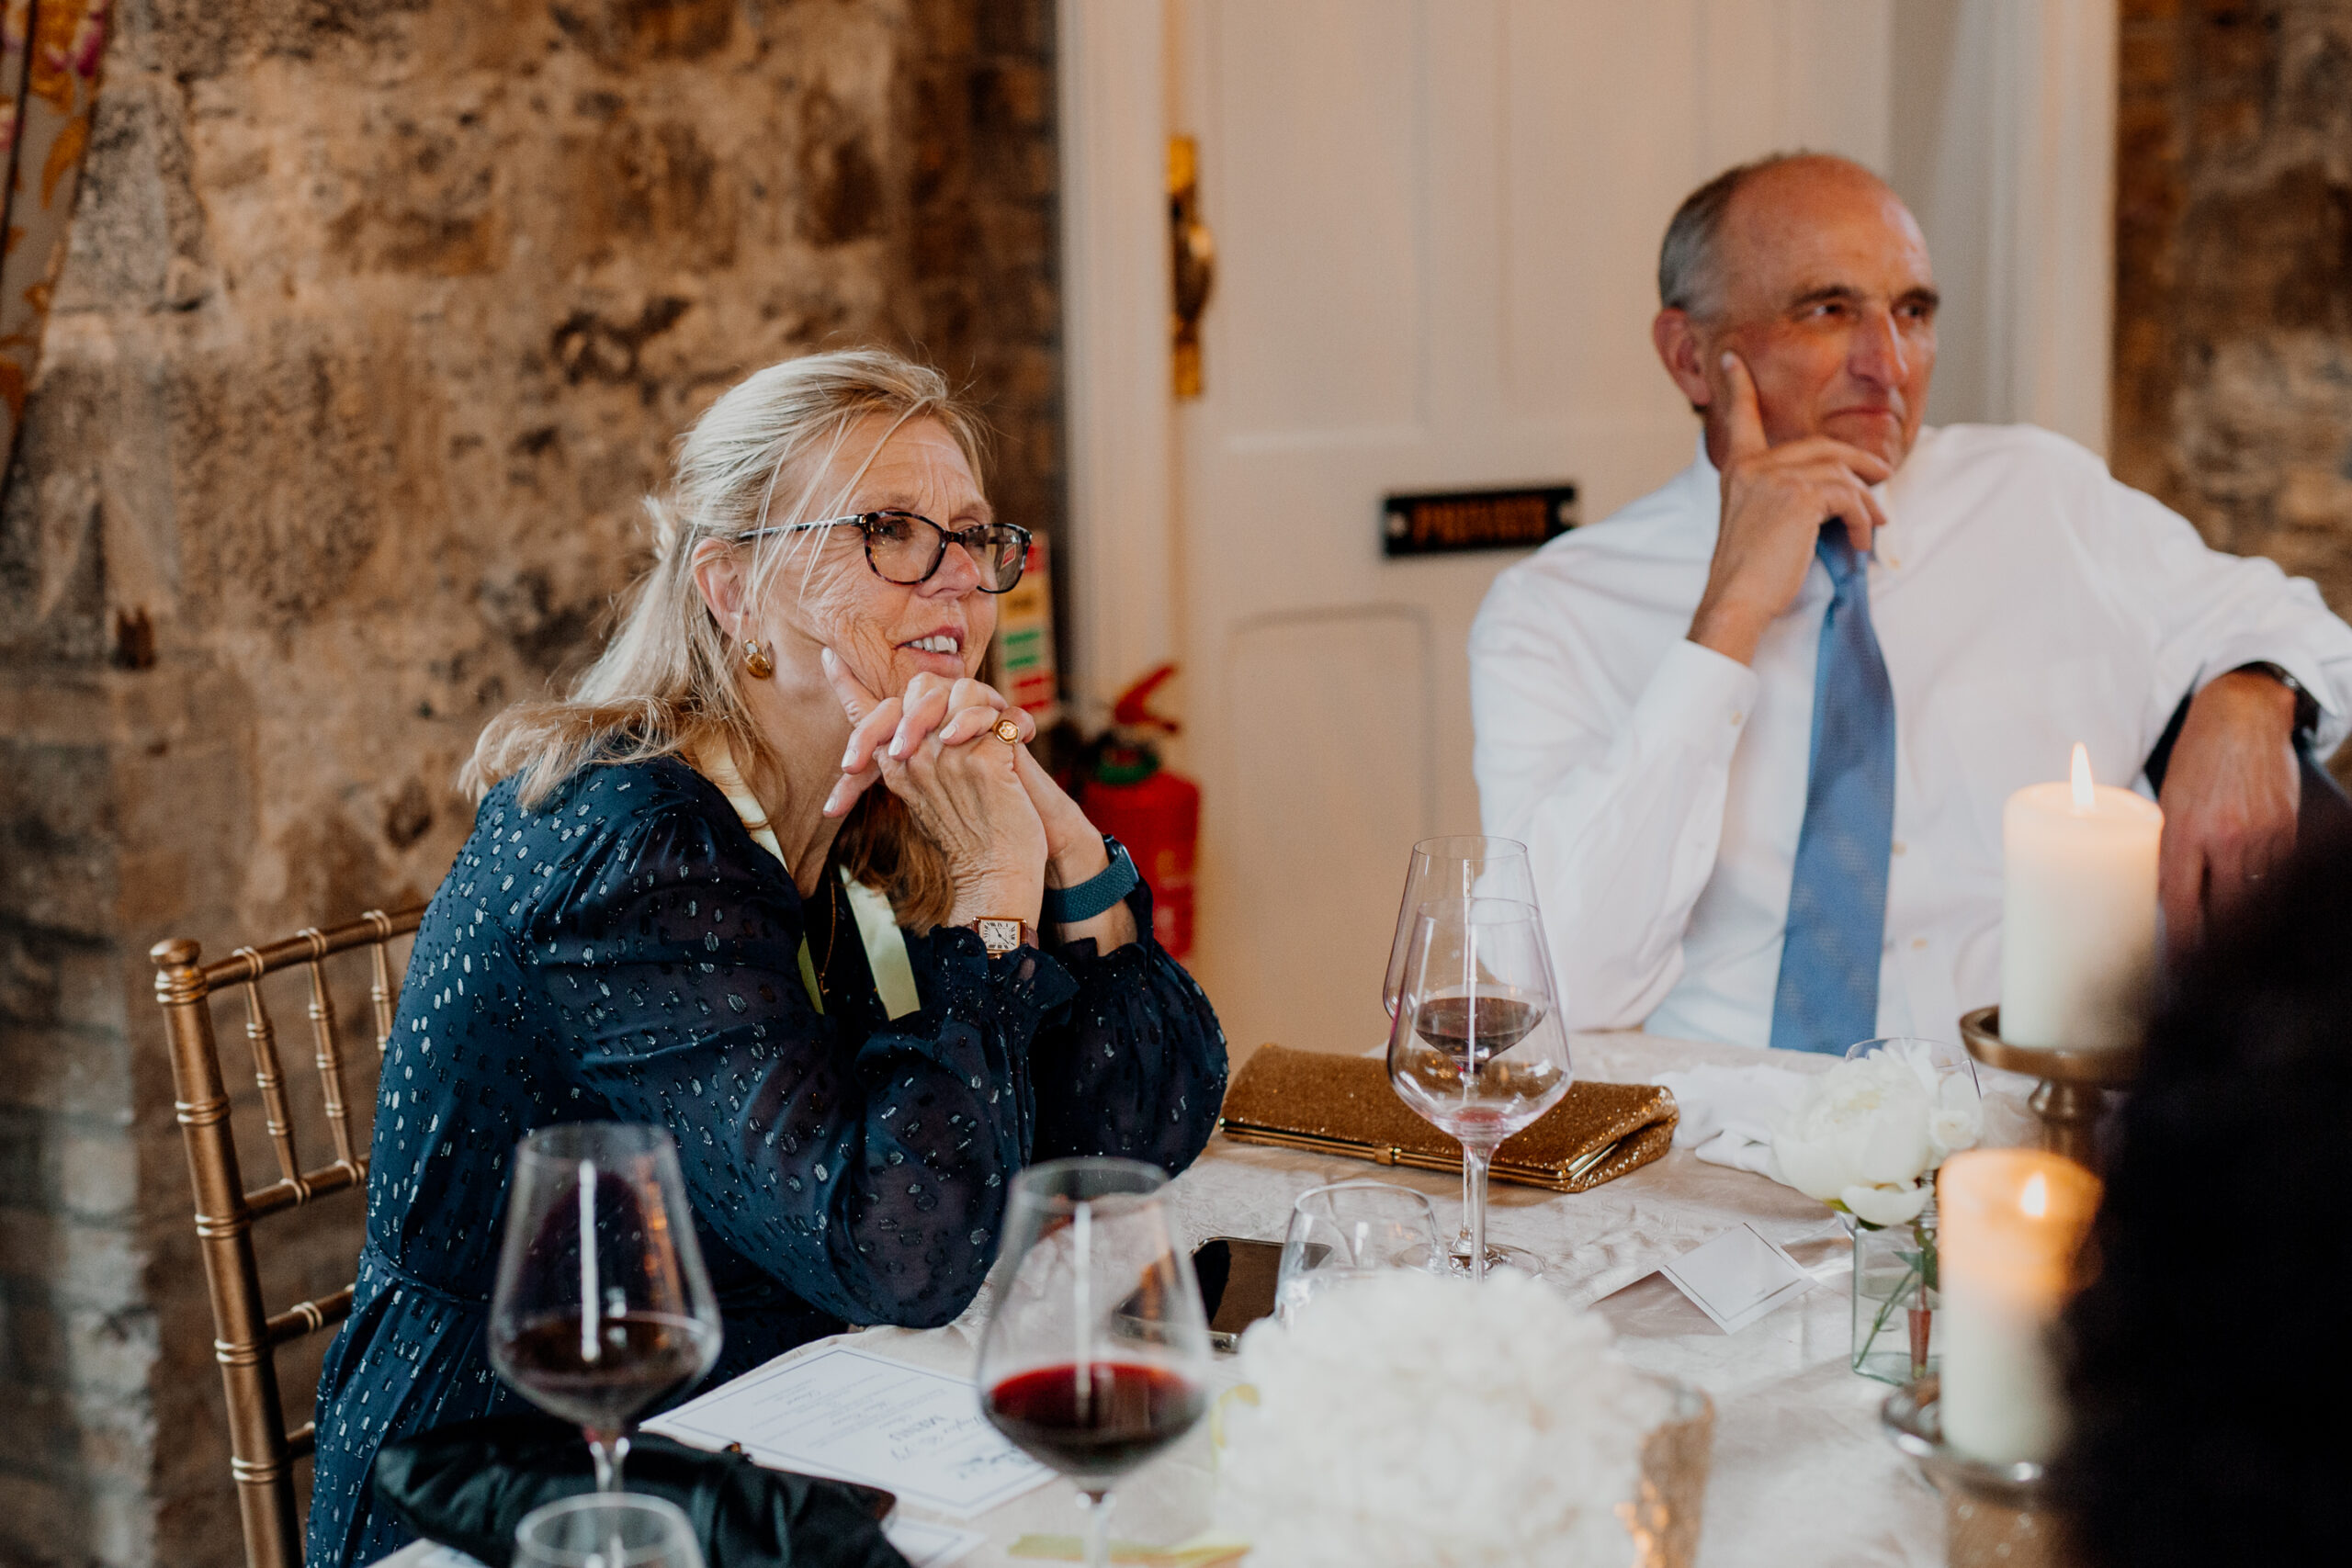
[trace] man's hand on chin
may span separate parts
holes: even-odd
[[[1867,487],[1891,478],[1893,465],[1864,450],[1827,437],[1811,436],[1771,446],[1767,440],[1754,382],[1741,357],[1728,351],[1718,361],[1724,380],[1725,446],[1721,472],[1722,512],[1708,578],[1688,639],[1745,664],[1752,663],[1765,627],[1790,607],[1803,587],[1824,523],[1842,518],[1857,556],[1870,554],[1875,531],[1886,519]]]
[[[2220,676],[2197,694],[2177,738],[2160,795],[2165,819],[2160,854],[2159,892],[2171,948],[2183,952],[2200,939],[2209,919],[2226,913],[2253,884],[2286,859],[2294,845],[2300,791],[2299,763],[2293,742],[2296,694],[2267,674],[2243,671]]]

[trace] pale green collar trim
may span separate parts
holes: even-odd
[[[888,1020],[894,1021],[920,1010],[921,1003],[904,933],[885,894],[854,879],[845,866],[839,873],[874,976],[876,992]]]

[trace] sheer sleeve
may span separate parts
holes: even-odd
[[[811,1304],[847,1321],[929,1326],[951,1321],[974,1294],[994,1253],[1011,1176],[1025,1162],[1034,1136],[1026,1053],[1041,1021],[1065,1008],[1078,989],[1062,965],[1030,950],[970,964],[920,1012],[858,1041],[816,1010],[798,973],[801,910],[796,891],[757,848],[674,798],[664,809],[616,823],[584,856],[570,897],[548,904],[516,939],[531,945],[526,958],[572,1038],[582,1081],[619,1117],[666,1125],[675,1134],[696,1213],[729,1245]]]
[[[1199,1155],[1216,1126],[1227,1079],[1227,1044],[1215,1013],[1197,983],[1152,937],[1152,908],[1148,887],[1140,882],[1128,900],[1140,937],[1100,956],[1089,939],[1055,953],[1075,982],[1075,994],[1043,1017],[1031,1043],[1028,1066],[1034,1091],[1035,1159],[1079,1155],[1120,1155],[1180,1173]],[[979,952],[977,937],[957,931],[933,933],[971,954]]]

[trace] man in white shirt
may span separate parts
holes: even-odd
[[[2190,693],[2164,779],[2160,896],[2171,938],[2182,942],[2292,847],[2299,798],[2297,737],[2333,749],[2352,716],[2352,634],[2303,580],[2207,548],[2186,520],[2111,479],[2096,455],[2032,426],[1919,427],[1935,355],[1935,288],[1920,231],[1891,189],[1843,159],[1798,155],[1734,169],[1691,195],[1668,231],[1654,338],[1666,367],[1704,423],[1697,461],[1661,489],[1501,574],[1470,637],[1476,771],[1487,831],[1528,843],[1572,1024],[1833,1052],[1871,1034],[1954,1038],[1960,1011],[1997,1000],[2002,803],[2019,785],[2064,776],[2077,740],[2102,781],[2136,780]]]

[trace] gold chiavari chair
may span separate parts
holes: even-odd
[[[250,1568],[298,1568],[303,1556],[292,1476],[293,1462],[313,1450],[314,1424],[288,1428],[275,1356],[280,1348],[340,1323],[351,1311],[352,1286],[270,1314],[263,1300],[253,1229],[254,1223],[366,1182],[373,1105],[361,1108],[367,1123],[356,1130],[345,1093],[343,1046],[323,960],[363,946],[371,950],[373,1008],[379,1060],[390,1039],[396,999],[390,943],[419,927],[424,906],[369,912],[355,922],[254,947],[241,947],[228,959],[199,965],[199,943],[178,938],[152,948],[169,1036],[178,1114],[196,1195],[196,1227],[207,1271],[232,1438],[232,1460]],[[273,1023],[259,984],[266,975],[307,964],[315,1059],[334,1159],[314,1170],[302,1168]],[[248,1191],[243,1185],[209,998],[241,987],[265,1122],[279,1171],[277,1179]]]

